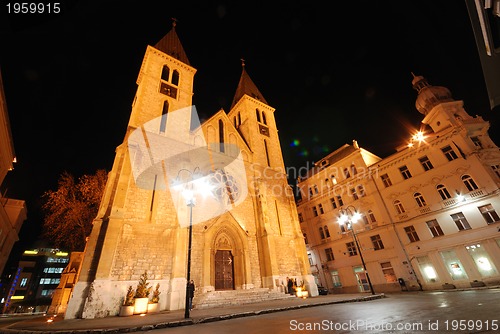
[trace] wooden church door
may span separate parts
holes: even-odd
[[[234,272],[233,257],[230,250],[217,250],[215,257],[215,290],[230,290],[234,289]]]

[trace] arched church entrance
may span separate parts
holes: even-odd
[[[231,250],[217,250],[215,256],[215,290],[233,290],[235,286],[234,285],[234,259]]]

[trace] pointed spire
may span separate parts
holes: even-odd
[[[189,61],[185,52],[178,36],[175,28],[177,24],[178,20],[176,18],[172,18],[172,28],[154,47],[159,50],[173,57],[186,64],[190,65]]]
[[[234,106],[245,94],[266,104],[268,104],[248,74],[245,69],[245,60],[241,58],[242,66],[242,72],[234,98],[231,106],[231,110]]]

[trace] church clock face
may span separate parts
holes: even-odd
[[[210,178],[210,184],[214,187],[212,191],[215,197],[219,200],[221,204],[234,204],[239,198],[241,194],[237,180],[231,175],[223,169],[218,169],[213,171]]]
[[[261,124],[259,124],[259,131],[260,133],[269,137],[269,129],[268,127]]]

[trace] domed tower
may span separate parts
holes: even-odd
[[[467,120],[472,118],[463,108],[463,101],[458,101],[454,100],[449,89],[445,87],[430,85],[423,76],[417,76],[412,73],[413,77],[412,84],[413,88],[418,92],[418,95],[415,104],[417,110],[425,116],[422,123],[430,126],[434,132],[438,132],[450,127],[461,125],[464,120]]]

